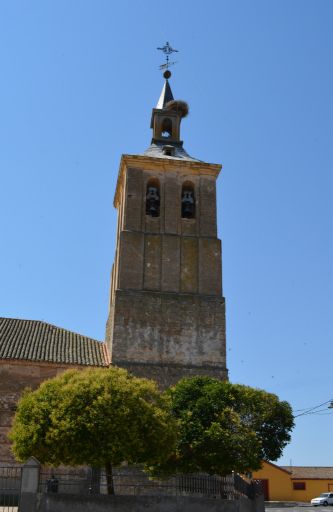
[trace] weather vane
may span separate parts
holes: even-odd
[[[168,68],[177,63],[174,61],[175,62],[170,62],[169,57],[172,53],[177,52],[179,51],[175,49],[170,46],[169,42],[165,42],[167,43],[162,47],[158,47],[157,49],[161,51],[165,54],[166,60],[167,61],[163,64],[159,66],[160,71],[161,70],[166,70],[171,76],[171,74],[168,70]]]

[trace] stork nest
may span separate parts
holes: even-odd
[[[189,108],[188,104],[184,101],[180,100],[173,100],[166,103],[166,104],[164,108],[165,110],[174,111],[178,113],[183,118],[187,116],[189,112]]]

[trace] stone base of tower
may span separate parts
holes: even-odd
[[[113,365],[121,367],[138,377],[142,377],[151,379],[157,382],[160,389],[165,389],[177,383],[181,378],[188,377],[201,376],[203,375],[215,378],[221,380],[228,380],[228,372],[225,367],[201,366],[196,367],[177,365],[158,365],[139,363],[128,363],[121,361],[113,361]]]
[[[140,291],[116,290],[114,304],[111,308],[107,326],[107,341],[111,354],[113,364],[126,368],[136,375],[154,379],[163,387],[171,385],[184,376],[209,375],[221,379],[227,379],[225,351],[225,301],[223,297],[193,294]]]

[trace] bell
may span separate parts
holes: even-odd
[[[146,214],[151,216],[154,217],[158,217],[159,215],[160,200],[159,196],[159,192],[157,187],[150,186],[147,188],[146,201]]]
[[[185,190],[183,191],[182,202],[182,217],[185,218],[194,218],[195,206],[194,200],[193,193],[192,191]]]

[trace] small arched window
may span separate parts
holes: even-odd
[[[186,218],[191,219],[195,218],[195,196],[194,187],[193,183],[189,182],[184,182],[182,188],[181,202],[181,206],[182,218]]]
[[[165,118],[162,123],[161,129],[161,133],[162,137],[166,138],[170,138],[172,135],[172,122],[170,118]]]
[[[148,181],[146,189],[146,215],[153,217],[159,217],[160,213],[160,185],[158,179],[153,178]]]

